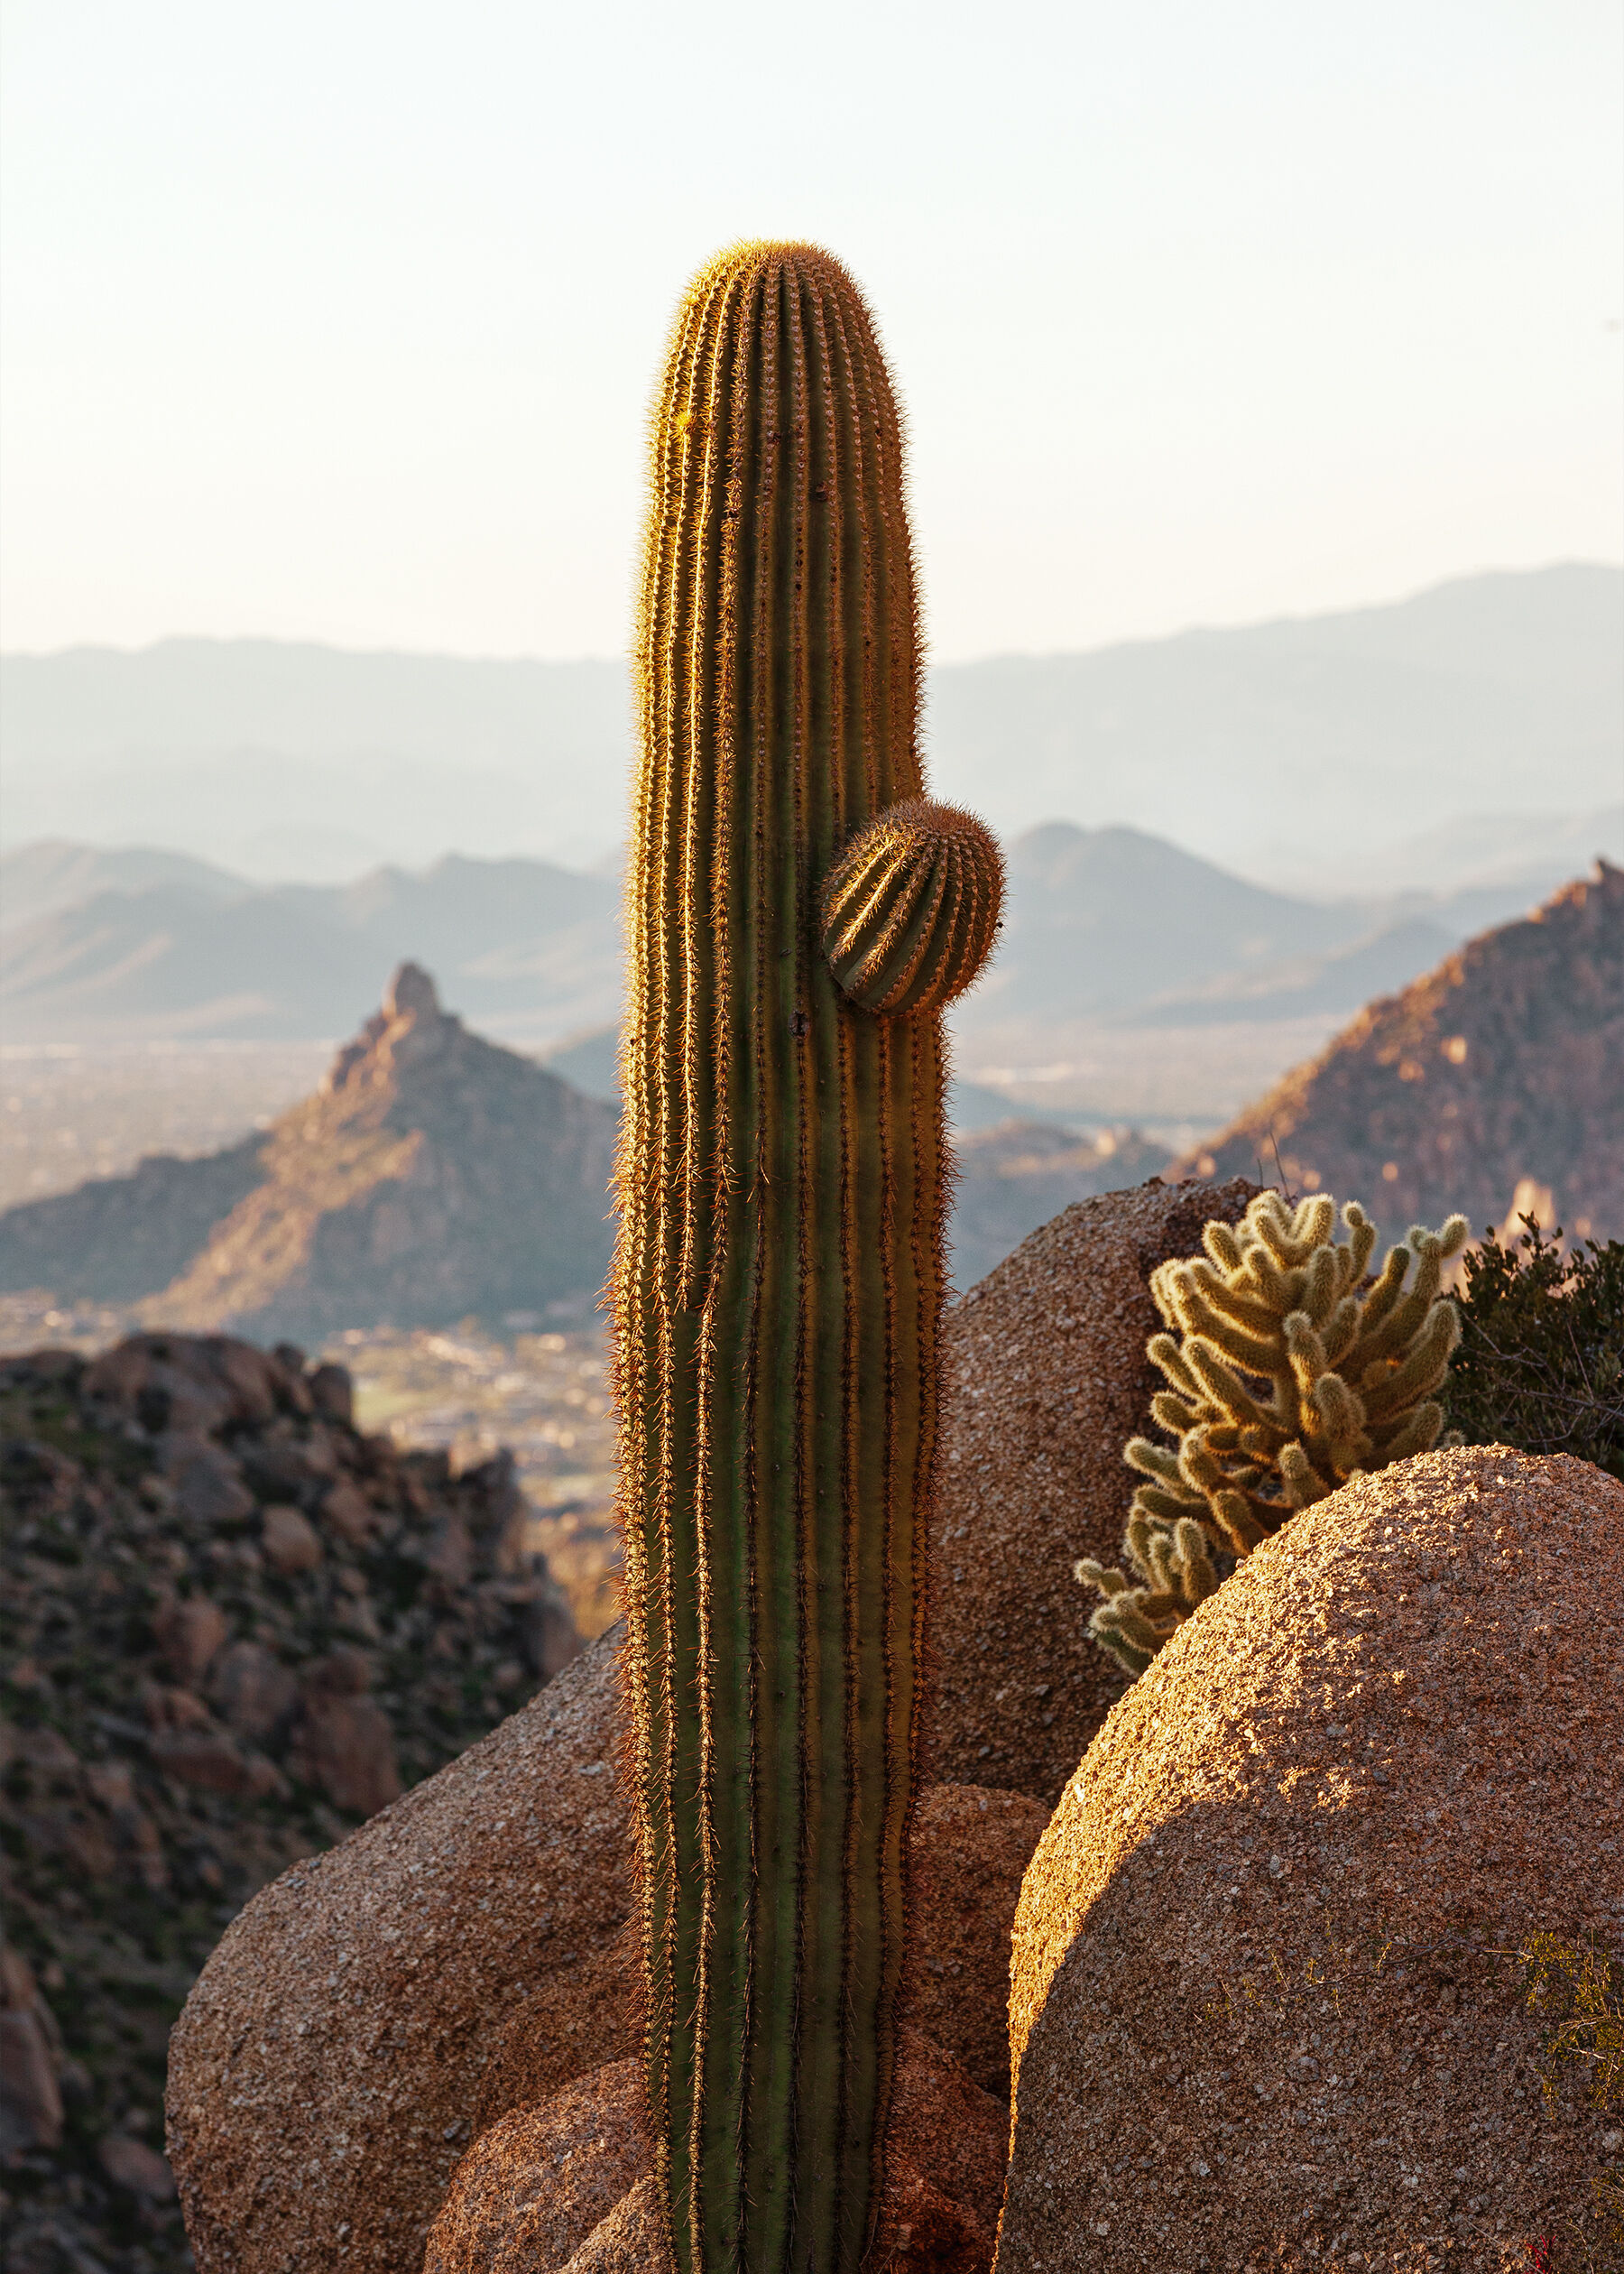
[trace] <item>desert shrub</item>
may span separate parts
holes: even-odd
[[[1567,2075],[1576,2072],[1587,2101],[1603,2118],[1624,2111],[1624,1962],[1594,1941],[1566,1943],[1548,1930],[1533,1934],[1522,1950],[1527,2004],[1546,2022],[1541,2084],[1547,2107],[1556,2106]],[[1624,2158],[1617,2154],[1620,2135],[1615,2128],[1603,2135],[1602,2146],[1610,2162],[1592,2178],[1592,2219],[1570,2225],[1566,2262],[1576,2274],[1610,2274],[1624,2264]]]
[[[1136,1675],[1219,1583],[1222,1574],[1301,1510],[1325,1497],[1352,1475],[1434,1447],[1445,1424],[1438,1396],[1461,1326],[1454,1307],[1441,1292],[1443,1264],[1466,1240],[1466,1220],[1454,1216],[1437,1234],[1415,1226],[1370,1276],[1377,1229],[1356,1202],[1342,1209],[1346,1241],[1337,1240],[1335,1201],[1322,1194],[1293,1205],[1274,1190],[1256,1195],[1239,1226],[1211,1221],[1203,1231],[1204,1255],[1163,1262],[1152,1275],[1149,1290],[1170,1332],[1152,1336],[1147,1353],[1170,1385],[1152,1399],[1152,1415],[1175,1445],[1134,1437],[1124,1457],[1142,1476],[1130,1507],[1122,1552],[1137,1578],[1084,1558],[1074,1573],[1105,1596],[1090,1621],[1090,1635]]]
[[[1503,1245],[1493,1230],[1464,1258],[1463,1283],[1455,1295],[1463,1329],[1444,1393],[1448,1419],[1470,1443],[1502,1443],[1531,1454],[1571,1453],[1624,1480],[1624,1243],[1564,1247],[1559,1227],[1548,1240],[1532,1216],[1523,1216],[1524,1234]]]

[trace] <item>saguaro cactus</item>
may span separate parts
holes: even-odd
[[[1000,859],[981,826],[921,800],[916,612],[897,411],[869,316],[845,271],[814,247],[756,243],[725,252],[697,275],[681,305],[658,403],[639,636],[641,743],[628,887],[631,984],[614,1297],[630,1689],[637,1753],[648,2088],[673,2243],[682,2269],[854,2269],[867,2240],[891,2080],[918,1696],[946,1179],[939,1004],[973,979],[996,923]]]

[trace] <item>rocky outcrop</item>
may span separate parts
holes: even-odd
[[[1174,1158],[1167,1148],[1128,1128],[1082,1140],[1067,1129],[1046,1123],[1013,1120],[955,1137],[956,1177],[949,1232],[951,1270],[955,1285],[964,1289],[990,1273],[1027,1235],[1073,1204],[1160,1173]]]
[[[1161,1326],[1147,1283],[1160,1261],[1195,1252],[1207,1219],[1237,1220],[1257,1187],[1237,1177],[1225,1185],[1150,1183],[1075,1205],[1035,1234],[947,1314],[943,1338],[945,1384],[930,1618],[934,1682],[927,1718],[929,1774],[939,1780],[1010,1789],[1052,1799],[1124,1685],[1121,1671],[1087,1635],[1088,1600],[1072,1573],[1080,1556],[1116,1562],[1134,1479],[1121,1459],[1126,1440],[1149,1426],[1149,1396],[1162,1383],[1144,1355],[1148,1338]]]
[[[1511,2268],[1610,2265],[1597,2186],[1624,2183],[1624,2146],[1598,2060],[1624,1954],[1624,1487],[1584,1464],[1489,1447],[1435,1453],[1352,1482],[1263,1545],[1190,1620],[1117,1707],[1073,1777],[1027,1874],[1017,1921],[1010,2002],[1017,2111],[1000,2253],[1001,2274],[1240,2269]],[[1587,1979],[1599,2003],[1588,2025],[1575,1987]]]
[[[505,1456],[453,1479],[442,1456],[407,1455],[353,1429],[344,1373],[219,1337],[138,1336],[92,1363],[64,1351],[0,1360],[0,1543],[7,1619],[0,1744],[8,1935],[0,2011],[0,2139],[18,2269],[55,2264],[46,2235],[114,2274],[179,2268],[183,2243],[158,2136],[167,2029],[226,1919],[265,1883],[454,1756],[580,1647],[556,1586],[523,1542],[528,1515]]]
[[[0,1286],[130,1303],[152,1324],[197,1330],[231,1328],[270,1341],[282,1335],[313,1342],[351,1326],[444,1325],[464,1317],[591,1303],[606,1268],[611,1242],[606,1197],[616,1114],[529,1060],[473,1035],[440,1007],[430,977],[410,963],[396,971],[381,1010],[337,1055],[318,1092],[284,1114],[268,1132],[201,1161],[147,1160],[130,1177],[97,1180],[70,1194],[17,1206],[0,1216]]]
[[[652,2153],[643,2115],[639,2062],[627,2060],[598,2069],[540,2107],[514,2111],[478,2139],[459,2165],[428,2239],[422,2274],[669,2274],[673,2262],[651,2178]],[[903,2029],[872,2262],[890,2274],[989,2274],[1003,2176],[1005,2119],[1001,2104],[976,2088],[956,2061],[916,2029]]]
[[[632,2053],[623,1935],[632,1886],[623,1803],[617,1786],[617,1631],[611,1630],[527,1707],[311,1867],[297,1866],[258,1896],[226,1931],[171,2038],[169,2138],[198,2267],[206,2274],[297,2266],[417,2274],[428,2227],[472,2138],[515,2106],[540,2103],[587,2071]]]
[[[200,2273],[326,2268],[417,2274],[426,2235],[463,2151],[521,2111],[540,2111],[586,2073],[632,2057],[635,1952],[628,1932],[632,1888],[625,1802],[618,1784],[618,1631],[611,1631],[528,1708],[355,1835],[315,1870],[300,1865],[259,1896],[225,1934],[171,2039],[170,2140]],[[923,1795],[911,1857],[916,1915],[907,2019],[926,2024],[973,2108],[1007,2089],[1006,2021],[1010,1923],[1043,1812],[1014,1794],[939,1789]],[[528,2117],[502,2134],[521,2163],[533,2129]],[[521,2194],[521,2174],[505,2147],[489,2151]]]
[[[1278,1152],[1285,1178],[1295,1188],[1359,1198],[1395,1237],[1417,1220],[1432,1225],[1460,1209],[1477,1231],[1506,1218],[1518,1188],[1548,1190],[1551,1214],[1575,1237],[1624,1238],[1624,1150],[1618,1142],[1624,1091],[1624,871],[1600,861],[1593,878],[1567,885],[1533,916],[1481,935],[1398,994],[1370,1003],[1315,1060],[1294,1071],[1186,1164],[1199,1175],[1247,1174]]]

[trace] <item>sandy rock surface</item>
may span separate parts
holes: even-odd
[[[605,2038],[618,2050],[624,2028],[606,1955],[628,1915],[631,1886],[614,1758],[615,1641],[606,1635],[493,1734],[322,1857],[293,1868],[254,1900],[226,1931],[171,2035],[168,2139],[198,2269],[367,2268],[416,2274],[427,2227],[482,2113],[481,2092],[493,2060],[508,2057],[511,2090],[538,2100],[602,2060]],[[523,2058],[504,2052],[504,2038],[524,2042]]]
[[[200,2270],[366,2268],[416,2274],[423,2240],[459,2155],[515,2111],[536,2110],[584,2075],[633,2054],[630,1862],[616,1769],[616,1629],[484,1742],[318,1861],[293,1867],[229,1928],[189,2001],[171,2045],[171,2148]],[[1020,1795],[940,1787],[923,1795],[915,1837],[916,1924],[907,2014],[928,2031],[978,2108],[984,2088],[1006,2100],[1009,1941],[1023,1871],[1046,1817]],[[923,2195],[904,2224],[928,2228]]]
[[[1532,2010],[1524,1958],[1540,1934],[1624,1956],[1624,1487],[1585,1464],[1489,1447],[1436,1453],[1351,1484],[1269,1541],[1188,1623],[1116,1709],[1070,1781],[1027,1875],[1016,1929],[1010,2027],[1019,2083],[1000,2274],[1263,2269],[1580,2269],[1619,2263],[1597,2239],[1592,2182],[1624,2178],[1620,2116],[1593,2103],[1592,2066],[1551,2050],[1565,1996]]]
[[[639,2063],[624,2059],[580,2079],[541,2106],[512,2112],[477,2139],[459,2165],[427,2242],[423,2274],[662,2274],[671,2264],[651,2173],[652,2153],[643,2118]],[[976,2087],[958,2062],[916,2029],[903,2030],[873,2264],[887,2274],[985,2274],[992,2261],[1004,2161],[1005,2127],[1002,2105]]]
[[[628,2058],[594,2069],[539,2106],[513,2109],[476,2140],[460,2163],[428,2238],[423,2274],[552,2274],[568,2265],[651,2168],[651,2150],[646,2127],[640,2062]],[[632,2264],[651,2268],[670,2262],[658,2224],[651,2220]]]
[[[1239,1219],[1257,1187],[1238,1177],[1225,1185],[1151,1183],[1074,1205],[1033,1234],[949,1312],[944,1326],[945,1390],[931,1615],[935,1696],[927,1714],[927,1775],[937,1780],[1017,1789],[1052,1801],[1125,1683],[1120,1669],[1085,1632],[1093,1599],[1072,1576],[1080,1556],[1116,1562],[1134,1482],[1121,1457],[1127,1438],[1149,1426],[1149,1397],[1161,1382],[1145,1357],[1145,1343],[1161,1326],[1148,1290],[1149,1274],[1167,1257],[1195,1253],[1205,1221]]]
[[[1008,2003],[1012,1927],[1024,1873],[1047,1821],[1044,1807],[1020,1794],[964,1786],[932,1786],[919,1800],[911,1846],[913,1921],[904,2003],[904,2019],[956,2057],[978,2087],[1007,2103],[1010,2093]]]

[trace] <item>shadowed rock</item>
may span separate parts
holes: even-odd
[[[1091,1599],[1072,1576],[1079,1557],[1116,1562],[1133,1484],[1121,1448],[1150,1425],[1149,1397],[1163,1383],[1144,1355],[1147,1341],[1162,1326],[1148,1290],[1149,1275],[1164,1258],[1194,1253],[1208,1218],[1238,1219],[1256,1188],[1238,1177],[1226,1185],[1150,1183],[1075,1205],[1038,1231],[949,1312],[943,1333],[944,1398],[930,1620],[934,1682],[927,1718],[927,1774],[935,1779],[1016,1789],[1051,1799],[1124,1686],[1120,1669],[1086,1634]]]

